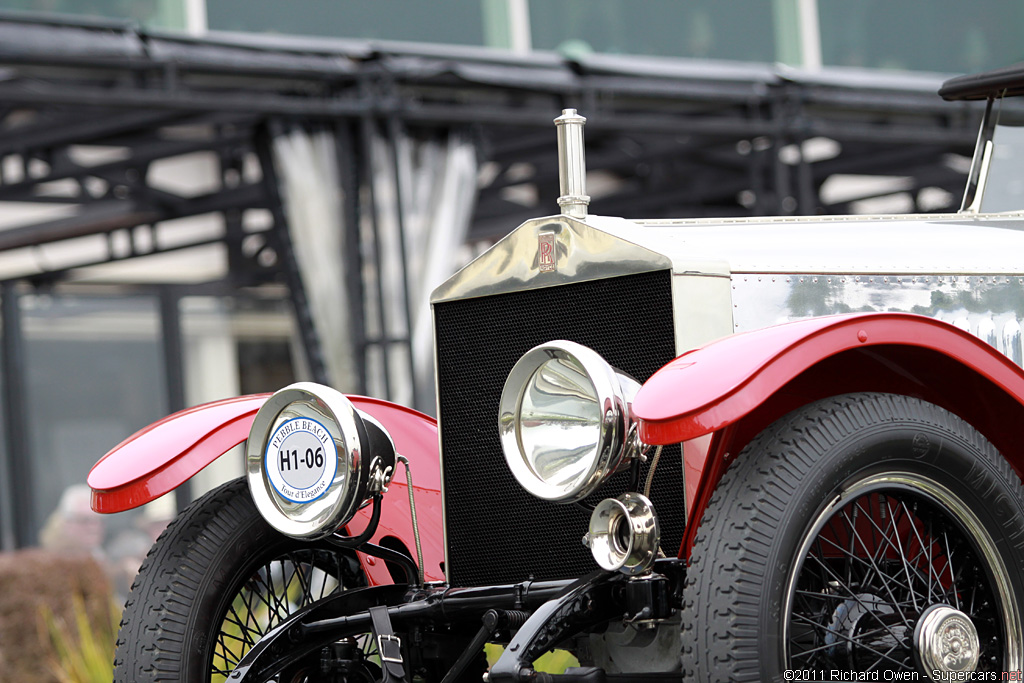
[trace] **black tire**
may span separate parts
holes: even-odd
[[[365,579],[354,556],[324,543],[310,544],[283,536],[266,525],[253,504],[244,478],[227,483],[203,496],[182,512],[157,540],[140,569],[126,603],[116,646],[114,683],[139,683],[143,681],[178,681],[187,683],[222,681],[255,640],[297,608],[337,591],[365,585]]]
[[[748,445],[726,472],[704,515],[694,544],[684,592],[682,659],[685,680],[717,681],[813,680],[831,671],[934,670],[936,661],[946,661],[939,667],[969,665],[968,649],[950,639],[964,614],[977,633],[977,671],[1018,671],[1022,665],[1021,612],[1024,601],[1024,488],[1010,465],[975,429],[947,411],[916,399],[888,394],[856,394],[824,400],[803,408],[778,421]]]

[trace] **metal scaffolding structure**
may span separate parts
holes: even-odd
[[[290,131],[325,132],[333,138],[345,229],[337,259],[344,261],[351,340],[357,371],[351,388],[393,396],[393,377],[407,374],[413,399],[425,408],[433,392],[413,366],[410,264],[408,174],[402,174],[410,143],[443,140],[454,133],[471,142],[476,155],[475,203],[462,241],[487,245],[529,218],[556,212],[558,185],[552,120],[565,107],[585,114],[593,213],[640,218],[699,216],[847,213],[872,195],[902,192],[915,210],[949,210],[957,207],[981,111],[971,105],[942,103],[935,94],[942,77],[857,71],[799,72],[776,66],[594,55],[570,60],[550,52],[519,56],[488,49],[214,34],[201,39],[149,32],[121,23],[71,23],[0,16],[0,213],[5,202],[66,206],[62,216],[0,230],[6,445],[2,472],[9,482],[23,480],[17,454],[27,451],[19,406],[21,335],[16,297],[26,287],[47,287],[93,266],[219,244],[228,254],[224,279],[161,289],[170,408],[183,408],[176,298],[189,291],[221,292],[273,282],[288,286],[311,379],[328,382],[323,339],[306,293],[316,273],[303,272],[296,255],[273,142]],[[219,182],[200,194],[182,193],[153,182],[151,168],[158,162],[200,152],[217,158]],[[894,178],[886,187],[836,197],[827,184],[842,175]],[[182,218],[216,214],[222,229],[203,234],[181,230]],[[397,267],[382,258],[384,221],[396,229],[401,262]],[[0,519],[24,514],[26,487],[15,485]],[[389,291],[403,292],[404,319],[397,323],[383,312]],[[46,249],[96,239],[101,247],[42,259]],[[270,215],[270,222],[247,220],[252,211]],[[383,193],[379,180],[387,175],[391,189]]]

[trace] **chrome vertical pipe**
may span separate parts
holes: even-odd
[[[575,109],[565,109],[560,117],[554,120],[557,130],[560,195],[558,202],[563,215],[581,219],[586,218],[590,198],[586,193],[586,172],[583,139],[583,129],[586,119],[578,114]]]

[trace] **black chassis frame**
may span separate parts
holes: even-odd
[[[484,678],[489,683],[537,682],[542,683],[597,683],[610,680],[651,681],[679,681],[677,673],[609,674],[595,667],[569,669],[564,675],[535,672],[533,661],[575,635],[600,628],[614,620],[655,622],[670,616],[679,606],[686,565],[679,559],[660,559],[651,573],[631,578],[620,573],[599,571],[575,580],[533,581],[482,587],[453,588],[442,585],[393,584],[349,590],[326,597],[293,614],[258,641],[229,676],[231,683],[256,683],[266,681],[297,662],[346,637],[375,631],[370,608],[386,607],[388,618],[399,633],[425,627],[447,632],[453,630],[466,632],[479,625],[476,635],[468,639],[464,651],[442,681],[456,681],[485,643],[506,633],[512,635],[503,653]],[[404,659],[409,660],[408,646],[402,648]]]

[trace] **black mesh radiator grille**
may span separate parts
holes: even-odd
[[[525,492],[514,479],[502,456],[497,427],[498,401],[506,376],[521,355],[537,344],[557,339],[571,340],[596,350],[611,364],[642,381],[675,356],[669,271],[659,271],[534,290],[435,304],[438,358],[439,406],[450,582],[456,586],[493,585],[520,581],[570,578],[598,568],[588,549],[581,544],[591,514],[580,505],[547,503]],[[683,534],[683,485],[679,446],[663,451],[651,497],[659,516],[664,550],[671,555],[678,549]],[[585,502],[591,504],[626,489],[628,473],[619,473]]]

